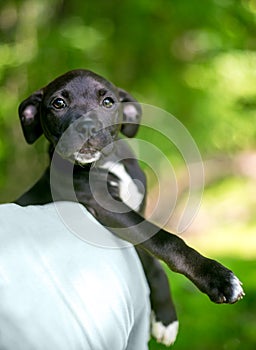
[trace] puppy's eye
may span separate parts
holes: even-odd
[[[56,109],[62,109],[66,107],[66,105],[65,101],[61,98],[57,98],[52,101],[52,106]]]
[[[114,105],[115,101],[110,97],[107,97],[102,101],[102,105],[106,108],[110,108]]]

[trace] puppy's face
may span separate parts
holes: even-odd
[[[112,143],[116,139],[121,127],[122,117],[118,91],[111,83],[91,73],[83,74],[76,74],[72,72],[55,80],[44,89],[44,93],[41,105],[41,124],[45,135],[54,146],[58,145],[57,151],[62,157],[70,159],[82,164],[94,162],[99,159],[102,153],[110,151]]]
[[[67,73],[59,77],[42,89],[34,93],[20,105],[19,110],[20,117],[25,138],[29,143],[33,142],[43,133],[57,151],[62,157],[81,164],[91,163],[99,159],[102,154],[111,152],[113,146],[113,142],[117,137],[120,130],[127,136],[132,137],[137,131],[141,113],[140,107],[130,95],[123,90],[118,89],[112,84],[103,78],[87,70],[75,70]]]

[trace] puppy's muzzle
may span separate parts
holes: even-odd
[[[102,123],[96,118],[92,119],[91,117],[85,116],[87,117],[82,117],[77,120],[70,125],[63,134],[58,143],[56,147],[56,151],[64,158],[76,163],[83,165],[97,161],[101,157],[102,153],[109,153],[112,149],[113,138],[108,127],[104,127]]]
[[[84,117],[86,118],[80,118],[83,120],[79,120],[75,125],[75,128],[78,133],[82,134],[85,139],[89,139],[90,137],[94,137],[97,133],[103,127],[102,123],[98,120],[93,119],[89,117]]]

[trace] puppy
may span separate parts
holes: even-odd
[[[146,187],[146,179],[133,153],[124,140],[119,139],[120,132],[127,137],[134,137],[138,130],[141,117],[141,107],[131,95],[94,73],[87,70],[73,70],[59,77],[43,88],[34,93],[21,103],[19,110],[21,124],[26,141],[31,144],[44,134],[50,144],[50,157],[55,160],[52,165],[55,175],[59,179],[57,189],[50,186],[50,166],[35,185],[19,198],[16,203],[23,205],[48,203],[54,200],[77,200],[69,190],[68,169],[73,168],[73,181],[76,198],[94,215],[96,219],[115,234],[136,245],[151,291],[151,303],[153,312],[152,333],[162,343],[169,345],[174,342],[178,331],[178,322],[166,276],[161,266],[155,258],[163,260],[171,269],[186,276],[203,292],[207,294],[211,300],[217,303],[233,303],[242,298],[244,294],[240,282],[231,271],[217,262],[205,257],[186,245],[182,239],[157,227],[143,218],[143,209],[145,205]],[[127,183],[131,192],[129,197],[125,196]]]

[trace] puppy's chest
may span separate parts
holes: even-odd
[[[140,187],[138,181],[134,180],[126,170],[122,163],[115,163],[110,161],[105,163],[102,167],[107,170],[118,178],[118,181],[112,180],[110,181],[110,185],[118,188],[120,200],[128,206],[135,211],[139,210],[144,198],[144,191]]]

